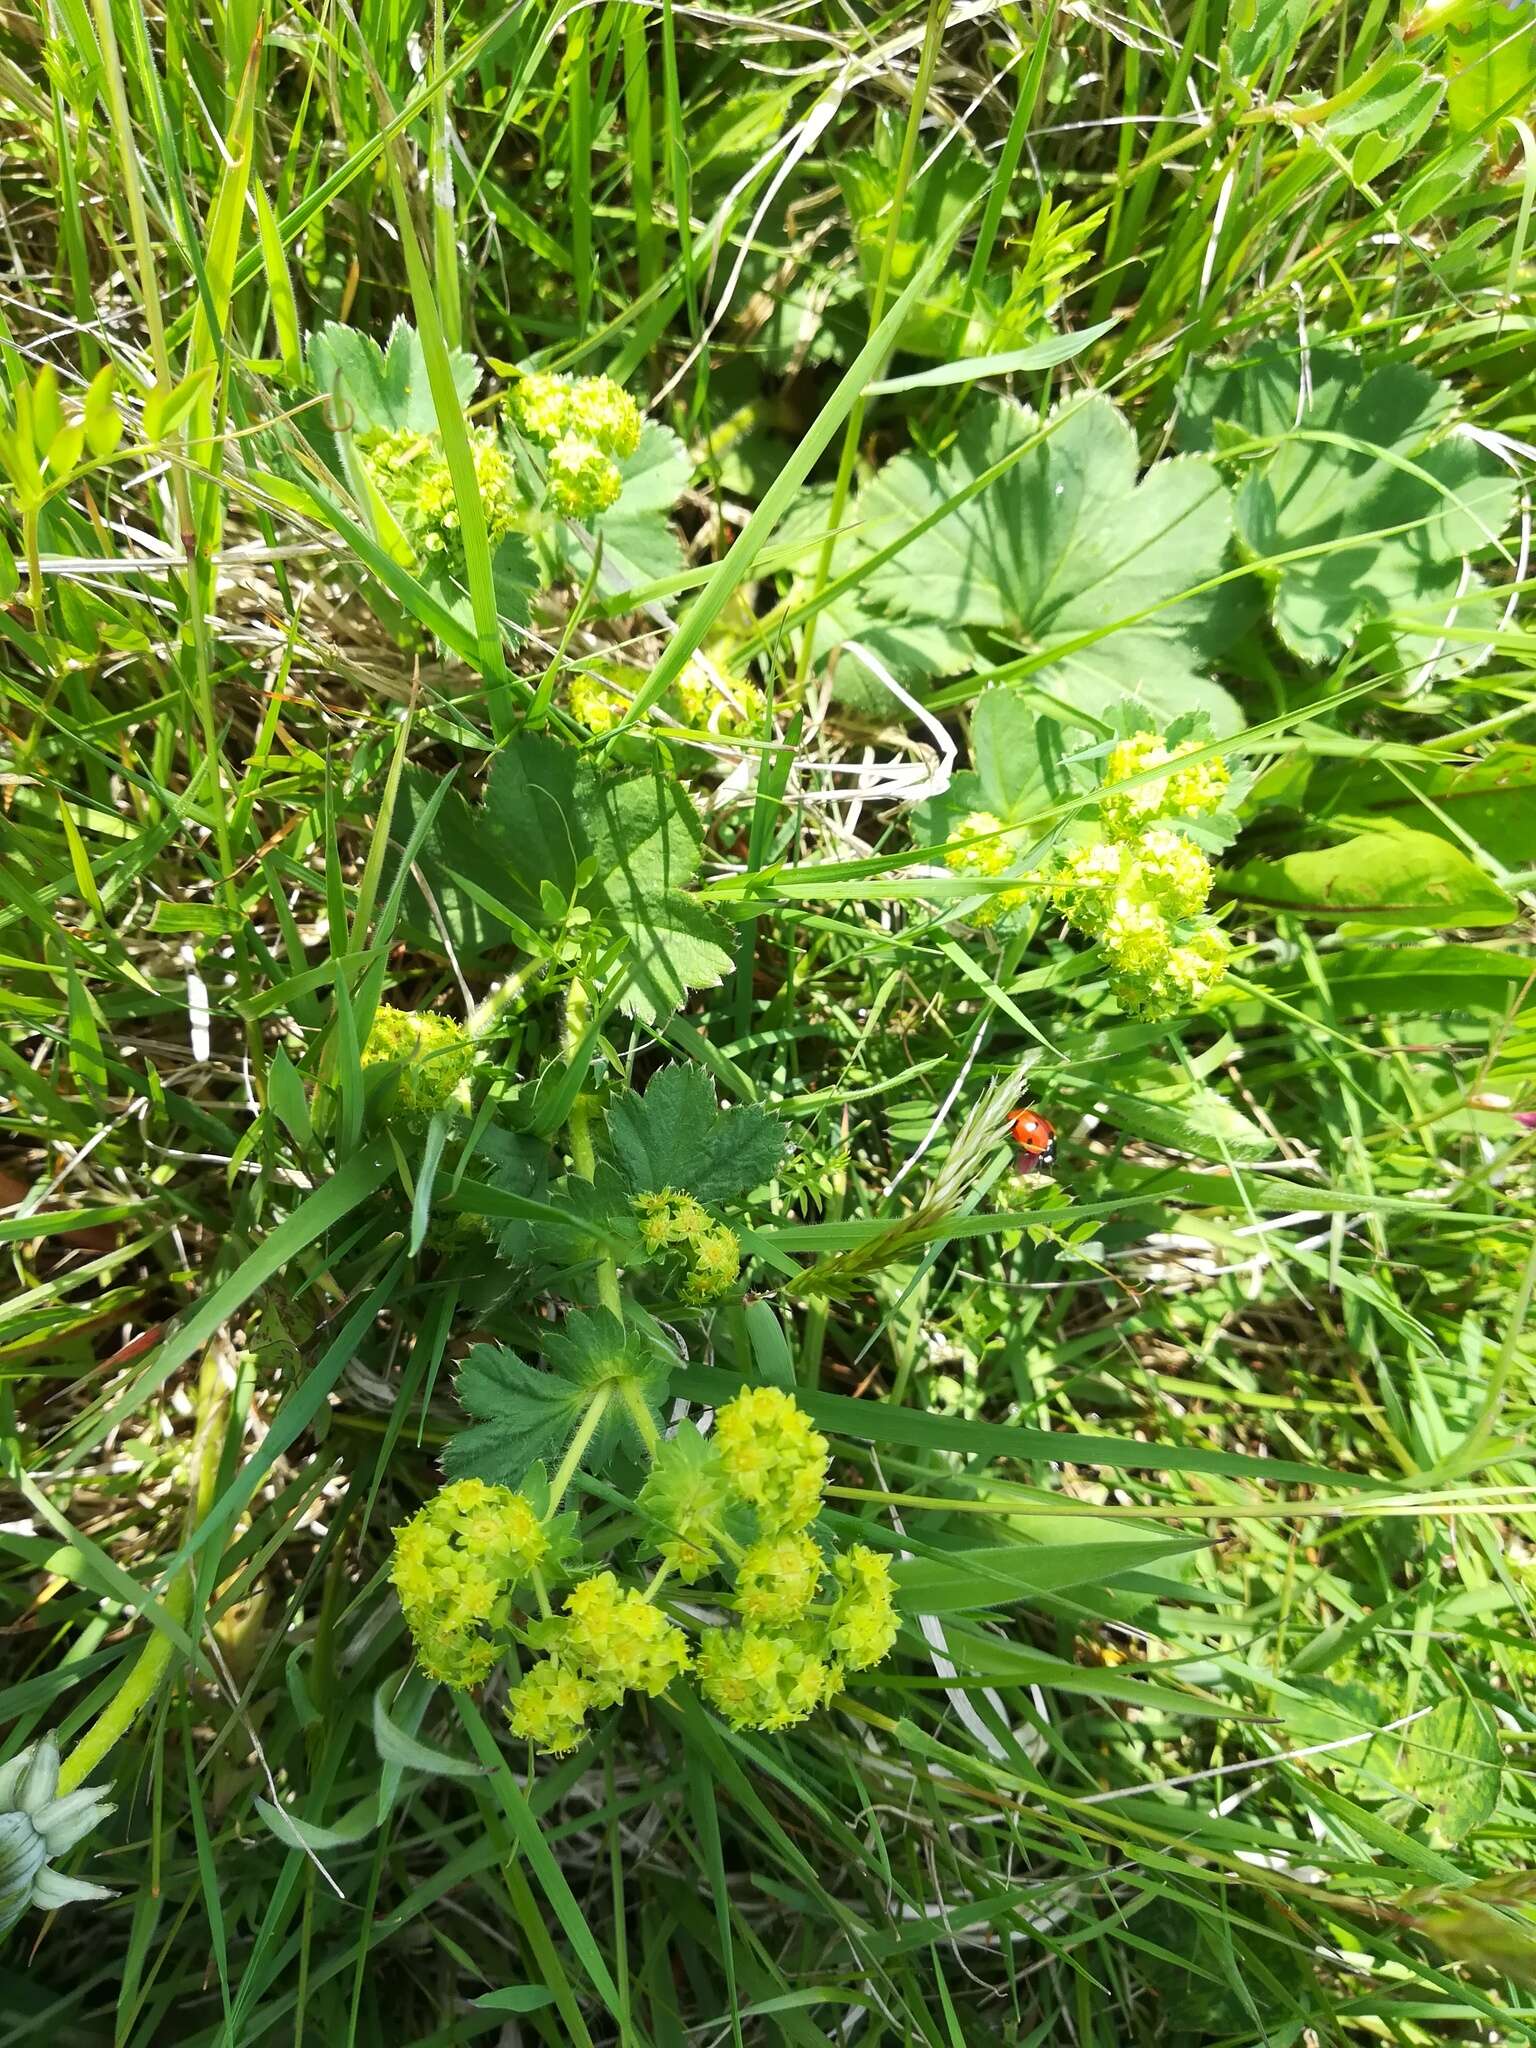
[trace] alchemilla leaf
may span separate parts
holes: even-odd
[[[1485,446],[1462,431],[1450,389],[1423,372],[1393,363],[1372,369],[1343,349],[1314,349],[1307,358],[1269,347],[1241,366],[1200,373],[1186,382],[1181,438],[1187,446],[1221,445],[1233,427],[1277,445],[1250,465],[1234,504],[1243,547],[1269,570],[1273,623],[1287,646],[1310,663],[1336,662],[1362,634],[1381,665],[1419,682],[1463,672],[1485,659],[1504,601],[1471,570],[1469,558],[1496,553],[1518,496],[1516,479]]]
[[[385,352],[370,337],[337,322],[327,322],[308,340],[307,361],[312,380],[329,397],[331,422],[339,432],[434,432],[438,424],[423,351],[415,329],[404,318],[396,320]],[[467,405],[479,381],[479,369],[473,358],[458,350],[449,355],[460,401]]]
[[[1235,703],[1207,671],[1243,620],[1243,603],[1230,584],[1207,589],[1223,572],[1232,527],[1227,489],[1210,461],[1186,457],[1156,462],[1139,484],[1136,439],[1124,416],[1105,398],[1072,400],[1042,420],[1026,409],[1000,400],[976,403],[943,456],[900,455],[877,474],[857,502],[858,548],[870,556],[930,519],[928,530],[871,573],[860,594],[873,621],[935,622],[1001,643],[1003,649],[1052,655],[1036,681],[1059,702],[1098,716],[1127,695],[1146,707],[1148,723],[1163,724],[1183,711],[1205,710],[1218,734],[1235,730],[1241,721]],[[979,480],[1001,465],[1001,473],[977,490]]]
[[[455,1383],[459,1401],[476,1422],[452,1438],[444,1451],[444,1469],[451,1478],[474,1477],[516,1489],[535,1463],[554,1461],[597,1401],[601,1403],[600,1418],[581,1461],[596,1469],[621,1441],[642,1441],[635,1412],[641,1408],[656,1423],[670,1370],[669,1360],[605,1309],[571,1312],[561,1332],[552,1331],[542,1342],[543,1368],[530,1366],[511,1351],[497,1346],[479,1345],[467,1357]]]
[[[620,1100],[609,1115],[609,1129],[619,1167],[634,1193],[676,1191],[690,1194],[705,1205],[717,1205],[745,1195],[772,1176],[784,1151],[784,1126],[769,1113],[752,1106],[720,1110],[709,1078],[696,1068],[673,1066],[656,1073],[642,1097],[630,1094]]]
[[[680,1005],[689,989],[716,985],[731,963],[721,922],[689,893],[700,865],[700,832],[689,794],[675,778],[658,772],[605,775],[572,750],[535,734],[514,739],[496,757],[479,807],[450,792],[438,810],[418,861],[441,921],[457,952],[476,955],[509,939],[533,945],[534,934],[559,927],[590,929],[599,951],[619,942],[623,1009],[652,1023]],[[425,798],[426,785],[407,776],[401,810],[410,817]],[[424,937],[437,928],[424,903],[416,915]]]

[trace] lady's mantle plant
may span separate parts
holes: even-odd
[[[610,1316],[596,1340],[614,1347],[566,1408],[572,1439],[549,1487],[537,1469],[521,1490],[471,1477],[449,1483],[397,1532],[393,1576],[420,1666],[431,1676],[455,1687],[480,1683],[503,1656],[523,1652],[529,1660],[508,1697],[512,1733],[550,1754],[571,1749],[588,1733],[588,1717],[634,1693],[655,1699],[691,1670],[705,1699],[735,1728],[780,1729],[804,1719],[839,1693],[846,1672],[876,1665],[890,1652],[898,1630],[889,1565],[863,1543],[842,1550],[817,1533],[830,1447],[790,1394],[769,1386],[746,1389],[720,1410],[710,1438],[689,1423],[665,1440],[652,1414],[657,1369]],[[555,1606],[550,1589],[571,1571],[577,1519],[558,1510],[604,1423],[620,1417],[638,1434],[649,1469],[633,1500],[643,1529],[639,1552],[660,1559],[642,1583],[626,1584],[611,1566],[580,1572]],[[520,1382],[524,1402],[537,1403],[536,1381],[553,1377],[523,1367]],[[686,1601],[668,1596],[673,1579],[688,1589]]]
[[[1230,941],[1205,913],[1214,877],[1210,860],[1188,831],[1198,820],[1209,824],[1227,803],[1232,779],[1225,761],[1201,740],[1176,727],[1168,734],[1138,729],[1110,746],[1102,761],[1094,824],[1075,824],[1066,845],[1042,839],[1027,824],[1029,801],[1021,801],[1019,818],[973,808],[948,825],[947,868],[988,885],[986,894],[965,912],[972,927],[1017,930],[1049,903],[1073,930],[1096,944],[1106,960],[1112,993],[1124,1009],[1144,1018],[1162,1020],[1200,1006],[1223,979],[1231,951]],[[970,781],[986,781],[984,752],[996,747],[998,717],[978,712],[976,743],[983,770]],[[1030,791],[1037,809],[1058,792]]]

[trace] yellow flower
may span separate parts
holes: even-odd
[[[1150,977],[1160,970],[1172,948],[1172,937],[1167,920],[1156,907],[1139,895],[1123,894],[1116,898],[1114,907],[1102,926],[1102,942],[1117,972],[1129,978]]]
[[[505,1622],[508,1592],[537,1569],[548,1551],[548,1534],[526,1497],[473,1477],[445,1486],[396,1532],[392,1575],[421,1667],[434,1677],[457,1687],[480,1681],[502,1653],[496,1633]]]
[[[565,1596],[567,1626],[559,1642],[556,1657],[575,1666],[593,1684],[596,1705],[614,1704],[628,1689],[656,1697],[689,1663],[689,1645],[682,1631],[637,1591],[621,1590],[614,1573],[605,1571],[580,1582]]]
[[[1149,820],[1161,815],[1193,817],[1219,808],[1231,778],[1225,764],[1218,756],[1177,768],[1175,763],[1202,750],[1202,742],[1187,739],[1170,749],[1162,735],[1145,730],[1113,746],[1106,762],[1100,808],[1104,825],[1117,837],[1131,837]],[[1140,775],[1149,778],[1132,788],[1116,787]],[[1160,767],[1171,771],[1161,776],[1152,773]]]
[[[848,1552],[834,1560],[833,1573],[840,1589],[828,1627],[827,1640],[843,1662],[852,1669],[865,1669],[882,1661],[889,1653],[899,1631],[889,1565],[885,1557],[864,1544],[855,1544]]]
[[[729,1291],[738,1280],[741,1264],[741,1247],[736,1234],[723,1224],[716,1223],[709,1226],[695,1242],[692,1268],[685,1291],[690,1299],[696,1301],[712,1300]]]
[[[1060,859],[1051,888],[1052,898],[1071,927],[1090,935],[1099,932],[1112,909],[1116,893],[1128,873],[1128,859],[1122,847],[1100,839],[1073,847]]]
[[[571,678],[568,689],[568,703],[573,716],[592,733],[602,733],[614,729],[630,710],[630,700],[599,678],[578,670]]]
[[[807,1630],[775,1635],[753,1629],[733,1628],[709,1632],[700,1648],[697,1665],[700,1690],[732,1727],[772,1730],[796,1724],[836,1696],[841,1687],[841,1674],[835,1662],[820,1654],[813,1633]]]
[[[621,386],[606,376],[582,378],[570,386],[565,424],[567,430],[594,445],[604,454],[621,462],[635,453],[641,436],[642,418],[636,402]]]
[[[673,687],[673,694],[683,720],[694,729],[705,729],[725,736],[758,731],[762,728],[765,699],[754,683],[730,673],[727,677],[729,697],[716,684],[700,659],[691,657]]]
[[[946,866],[959,873],[996,877],[1008,871],[1016,852],[1015,837],[1001,819],[988,812],[978,811],[969,814],[963,819],[952,836],[955,842],[944,856]]]
[[[1204,909],[1212,883],[1212,871],[1206,856],[1187,837],[1166,827],[1154,827],[1141,834],[1134,849],[1140,877],[1149,895],[1169,917],[1190,918]]]
[[[509,393],[509,404],[514,420],[525,436],[545,446],[552,445],[566,430],[570,412],[571,388],[569,379],[550,372],[528,372],[522,374]]]
[[[577,1673],[549,1658],[535,1664],[508,1696],[507,1712],[512,1734],[530,1741],[544,1753],[557,1754],[573,1749],[586,1733],[585,1714],[597,1703],[595,1688]]]
[[[764,1533],[803,1529],[816,1518],[829,1457],[828,1445],[790,1395],[775,1388],[760,1387],[746,1390],[718,1411],[715,1435],[727,1479],[737,1496],[754,1507]]]
[[[800,1532],[762,1538],[749,1546],[743,1554],[736,1583],[737,1607],[744,1620],[751,1625],[781,1627],[801,1618],[813,1600],[823,1571],[823,1558],[814,1540]]]
[[[547,467],[549,499],[555,510],[571,519],[591,519],[611,507],[619,497],[623,481],[617,465],[594,443],[568,432],[550,450]]]

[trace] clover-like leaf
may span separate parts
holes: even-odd
[[[674,1190],[691,1194],[712,1207],[742,1196],[772,1176],[784,1151],[784,1126],[767,1112],[754,1106],[719,1109],[709,1077],[695,1067],[671,1066],[654,1075],[643,1096],[628,1094],[609,1113],[609,1132],[620,1169],[634,1193]]]
[[[1052,656],[1037,679],[1039,687],[1064,706],[1097,716],[1127,695],[1146,707],[1148,722],[1163,724],[1181,712],[1204,709],[1222,734],[1242,723],[1236,705],[1205,670],[1242,621],[1243,603],[1230,584],[1205,590],[1221,573],[1230,533],[1229,494],[1211,462],[1188,457],[1156,462],[1138,485],[1136,439],[1121,412],[1096,395],[1064,406],[1043,420],[1014,404],[988,400],[975,404],[943,457],[904,455],[886,465],[859,496],[855,548],[870,556],[927,522],[925,531],[870,573],[859,593],[871,627],[887,622],[947,624],[957,654],[981,632],[1020,650]]]
[[[1464,672],[1485,658],[1503,603],[1472,571],[1467,558],[1496,550],[1517,500],[1516,480],[1484,445],[1460,430],[1450,389],[1420,371],[1389,363],[1373,370],[1344,350],[1315,350],[1307,357],[1268,347],[1239,367],[1198,373],[1186,382],[1180,439],[1186,446],[1234,447],[1238,435],[1276,443],[1251,466],[1236,499],[1237,528],[1245,549],[1270,569],[1273,623],[1289,648],[1312,663],[1337,661],[1364,631],[1377,661],[1421,680]]]
[[[444,1470],[453,1478],[470,1476],[516,1488],[533,1465],[556,1457],[599,1402],[601,1413],[582,1454],[583,1465],[597,1469],[626,1439],[642,1445],[647,1434],[638,1417],[643,1413],[656,1426],[670,1371],[669,1360],[607,1310],[570,1313],[561,1334],[552,1332],[543,1342],[543,1369],[528,1365],[510,1350],[488,1344],[475,1347],[460,1370],[455,1386],[461,1404],[476,1421],[451,1439],[444,1452]]]

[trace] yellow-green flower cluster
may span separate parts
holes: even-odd
[[[637,404],[618,384],[606,377],[571,378],[538,371],[521,376],[509,395],[512,414],[523,434],[546,449],[549,500],[555,510],[570,518],[591,518],[609,508],[619,496],[623,479],[618,465],[637,451],[643,422]]]
[[[595,1702],[599,1707],[616,1703],[626,1691],[637,1691],[656,1698],[689,1663],[689,1645],[683,1632],[638,1591],[622,1589],[612,1571],[604,1571],[579,1582],[565,1597],[567,1625],[556,1653],[559,1660],[575,1667],[593,1685]]]
[[[567,694],[568,705],[572,715],[592,733],[599,734],[612,730],[619,725],[630,709],[630,700],[602,679],[585,671],[577,671],[570,679]]]
[[[546,1754],[560,1754],[576,1746],[586,1734],[586,1714],[596,1703],[596,1688],[575,1671],[549,1658],[536,1663],[509,1694],[506,1708],[512,1734],[529,1741]]]
[[[691,657],[673,687],[673,696],[684,724],[695,730],[707,730],[723,737],[761,732],[765,703],[762,692],[752,681],[724,671],[727,689],[722,691],[700,659]]]
[[[376,1010],[360,1057],[363,1067],[388,1064],[398,1067],[398,1103],[411,1113],[430,1114],[450,1106],[468,1106],[468,1076],[475,1062],[476,1044],[466,1031],[450,1019],[431,1013],[407,1012],[385,1005]]]
[[[1231,779],[1225,763],[1219,756],[1196,762],[1186,758],[1201,751],[1202,742],[1189,739],[1170,747],[1162,735],[1144,730],[1114,745],[1107,758],[1100,810],[1105,829],[1115,838],[1133,838],[1149,820],[1159,817],[1193,818],[1220,809]],[[1129,788],[1120,786],[1142,775],[1148,778]],[[1159,776],[1152,772],[1160,768],[1169,771]]]
[[[512,1732],[553,1754],[573,1747],[585,1735],[587,1712],[614,1705],[630,1690],[656,1698],[690,1663],[690,1645],[682,1630],[640,1592],[621,1588],[615,1574],[606,1570],[584,1579],[566,1595],[564,1618],[543,1627],[550,1653],[535,1664],[509,1693],[507,1711]]]
[[[525,1496],[471,1477],[445,1486],[396,1532],[391,1573],[422,1669],[435,1679],[458,1688],[483,1681],[504,1650],[509,1592],[539,1569],[549,1550],[548,1532]]]
[[[1223,933],[1202,919],[1213,882],[1207,856],[1188,837],[1160,821],[1171,816],[1193,817],[1219,808],[1230,779],[1224,762],[1216,758],[1179,765],[1200,743],[1187,741],[1170,748],[1161,736],[1144,732],[1118,744],[1109,755],[1101,810],[1107,836],[1073,847],[1059,859],[1050,883],[1052,899],[1072,927],[1099,942],[1107,956],[1114,994],[1123,1007],[1150,1020],[1166,1019],[1201,1003],[1222,980],[1231,948]],[[1121,789],[1124,780],[1159,769],[1168,771],[1135,788]]]
[[[736,1586],[738,1610],[747,1623],[759,1626],[782,1627],[800,1619],[814,1600],[823,1572],[823,1557],[814,1539],[802,1532],[791,1531],[761,1538],[744,1551],[739,1565]]]
[[[899,1630],[888,1561],[867,1545],[857,1544],[834,1561],[833,1570],[839,1590],[827,1631],[829,1643],[846,1666],[859,1671],[883,1661],[894,1644]]]
[[[741,1261],[740,1240],[728,1226],[712,1218],[702,1204],[686,1193],[670,1189],[637,1195],[633,1203],[642,1242],[651,1253],[671,1252],[682,1258],[687,1270],[685,1293],[692,1302],[707,1302],[729,1292],[739,1277]]]
[[[717,1412],[714,1436],[728,1484],[736,1495],[755,1510],[760,1527],[767,1535],[798,1531],[807,1528],[818,1514],[829,1458],[829,1445],[791,1396],[775,1387],[749,1388]]]
[[[374,437],[363,446],[363,458],[376,488],[418,555],[430,559],[440,557],[457,567],[464,560],[457,498],[439,436],[401,429]],[[514,463],[493,427],[470,429],[469,438],[477,488],[491,545],[518,523],[521,508]]]
[[[804,1720],[838,1695],[843,1683],[841,1666],[825,1654],[823,1638],[810,1626],[772,1635],[749,1627],[713,1630],[703,1641],[697,1657],[698,1681],[704,1696],[733,1728],[778,1730]]]
[[[955,831],[944,862],[954,873],[993,880],[1007,874],[1017,861],[1021,833],[990,812],[978,811],[966,814]],[[1010,888],[993,892],[967,916],[971,926],[985,930],[1005,916],[1028,906],[1034,896],[1038,877],[1031,870]]]

